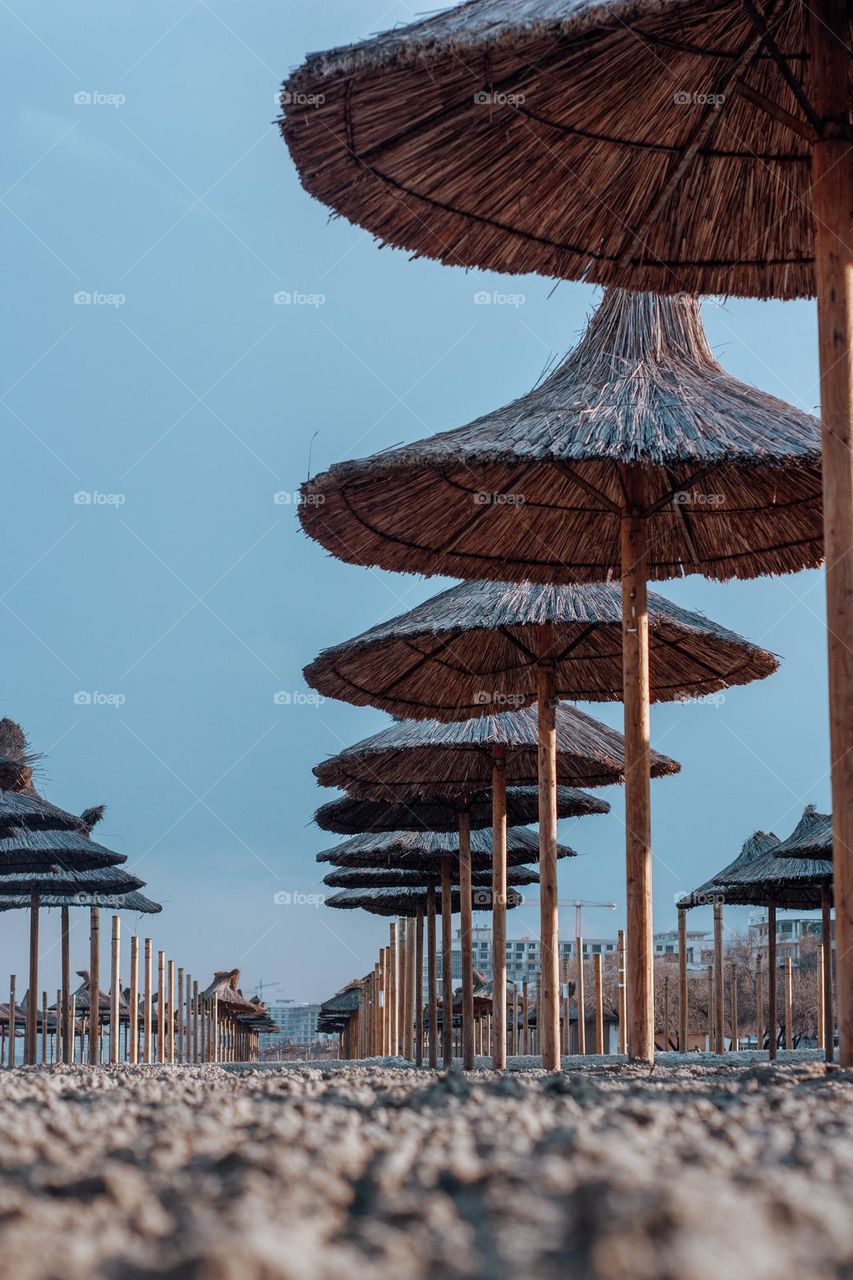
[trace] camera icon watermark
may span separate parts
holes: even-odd
[[[124,505],[126,501],[126,495],[121,493],[107,493],[96,491],[77,491],[73,496],[74,505],[81,506],[88,506],[111,507],[117,509]]]
[[[273,293],[273,301],[274,305],[304,306],[318,308],[326,303],[327,299],[324,293],[310,293],[297,290],[281,290]]]
[[[273,897],[274,906],[310,906],[316,908],[324,905],[326,898],[324,894],[310,894],[299,891],[281,891],[274,892]]]
[[[711,106],[717,109],[723,106],[726,100],[726,94],[717,93],[676,91],[673,96],[673,101],[675,105]]]
[[[326,99],[323,93],[304,93],[281,90],[276,93],[274,101],[278,105],[282,106],[315,107],[324,105]]]
[[[721,507],[725,501],[725,494],[718,492],[701,492],[697,493],[684,490],[673,493],[673,502],[678,505],[687,505],[707,507]]]
[[[280,706],[309,706],[318,707],[327,701],[323,695],[309,690],[298,690],[294,691],[280,690],[273,693],[273,704]]]
[[[517,507],[523,506],[526,501],[525,495],[518,493],[491,493],[487,491],[477,491],[473,496],[474,505],[487,505]]]
[[[474,293],[473,298],[474,305],[487,305],[521,307],[526,301],[526,295],[519,293],[510,293],[497,290],[487,291],[481,290]]]
[[[525,95],[520,93],[509,93],[481,90],[473,95],[473,102],[477,105],[503,106],[518,107],[523,105],[525,101]]]
[[[111,307],[117,309],[126,303],[126,294],[112,292],[80,290],[74,293],[73,300],[74,305]]]
[[[273,495],[273,501],[275,505],[301,505],[318,507],[324,505],[326,500],[325,495],[311,492],[305,493],[297,491],[276,491]]]
[[[73,103],[77,106],[107,106],[117,109],[126,104],[126,95],[122,93],[111,93],[98,90],[92,91],[76,91],[73,95]]]

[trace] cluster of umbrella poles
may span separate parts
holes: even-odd
[[[646,581],[696,572],[718,579],[795,571],[817,565],[826,550],[840,1061],[853,1065],[853,572],[853,229],[849,7],[841,0],[781,0],[763,9],[753,0],[469,0],[459,6],[352,46],[312,55],[283,85],[281,130],[307,191],[387,243],[449,264],[602,283],[610,289],[578,349],[533,393],[460,429],[331,470],[306,484],[300,515],[307,531],[344,560],[391,569],[481,579],[568,583],[622,578],[622,678],[606,695],[624,697],[630,1054],[648,1059],[653,1049],[650,912],[649,699],[678,695],[650,670]],[[705,293],[787,298],[817,295],[822,424],[726,376],[707,348],[694,295]],[[550,925],[554,837],[554,716],[556,651],[513,640],[487,687],[535,697],[539,709],[543,924]],[[374,670],[375,684],[346,683],[352,701],[379,701],[411,716],[433,701],[445,716],[471,698],[437,634],[401,639],[412,672]],[[722,688],[738,673],[709,661],[708,686]],[[456,693],[426,692],[429,667]],[[583,645],[596,671],[592,619]]]
[[[141,892],[145,882],[120,866],[127,858],[94,841],[90,834],[105,812],[101,805],[75,815],[47,802],[34,786],[33,767],[38,758],[30,753],[21,727],[7,718],[0,722],[0,911],[27,909],[30,914],[28,989],[20,1004],[16,997],[16,978],[11,978],[9,1004],[0,1008],[0,1031],[9,1068],[16,1066],[16,1031],[23,1024],[23,1064],[32,1066],[39,1060],[38,1041],[41,1032],[41,1061],[47,1061],[48,1037],[55,1061],[75,1062],[78,1035],[81,1058],[96,1066],[103,1058],[102,1029],[109,1024],[109,1061],[121,1060],[121,1028],[125,1030],[124,1057],[131,1062],[209,1061],[233,1054],[257,1055],[259,1032],[274,1029],[261,1002],[244,1000],[230,974],[218,974],[205,990],[180,968],[175,992],[175,964],[161,950],[157,956],[158,983],[156,993],[152,979],[152,939],[145,939],[141,989],[139,983],[139,938],[131,936],[129,988],[123,992],[120,980],[121,941],[120,916],[112,916],[110,992],[100,989],[100,911],[158,914],[162,907]],[[55,1004],[49,1009],[45,992],[39,1009],[40,916],[43,909],[60,909],[61,984]],[[85,982],[77,991],[71,989],[71,910],[76,908],[89,909],[89,968],[79,971]]]

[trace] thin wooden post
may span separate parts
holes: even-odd
[[[178,967],[177,974],[177,987],[175,997],[175,1017],[176,1023],[175,1032],[176,1036],[175,1059],[178,1063],[184,1062],[183,1047],[184,984],[184,967]]]
[[[8,1060],[8,1067],[11,1071],[15,1067],[16,1025],[16,976],[11,974],[10,979],[9,1029]]]
[[[756,968],[756,1051],[762,1051],[764,1038],[764,989],[762,963],[762,957],[760,952],[757,957]]]
[[[593,957],[594,979],[595,1021],[596,1054],[600,1056],[604,1053],[603,989],[602,972],[602,957],[600,953],[595,953]]]
[[[408,941],[407,937],[408,929],[408,921],[402,916],[399,921],[398,935],[399,943],[398,979],[399,985],[398,1012],[398,1036],[400,1047],[400,1053],[405,1059],[409,1058],[410,1045],[407,1041],[406,1029],[408,980],[407,975]]]
[[[57,1064],[64,1061],[64,1034],[62,992],[61,988],[57,989],[56,1002],[55,1037],[55,1053],[54,1060]],[[2,1058],[2,1053],[0,1053],[0,1058]]]
[[[192,974],[187,971],[185,983],[184,1053],[184,1062],[189,1064],[193,1061],[192,1044],[192,1011],[193,1007],[192,988]]]
[[[817,955],[817,1039],[819,1049],[826,1051],[826,1035],[824,1005],[824,975],[823,960],[824,944],[818,944]]]
[[[424,1028],[423,1013],[424,1009],[423,994],[424,962],[424,913],[422,905],[418,905],[416,912],[416,954],[414,979],[415,1009],[415,1058],[416,1066],[420,1068],[423,1064]]]
[[[492,1065],[495,1070],[505,1070],[507,1053],[506,1036],[506,944],[507,854],[506,769],[506,749],[502,746],[493,748],[492,759],[492,973],[493,985],[492,1008],[494,1032],[492,1050]]]
[[[397,922],[391,921],[389,927],[389,968],[388,981],[389,1003],[388,1017],[390,1034],[390,1046],[389,1051],[392,1056],[397,1056],[399,1052],[398,999],[397,984],[398,980],[397,951],[398,947],[397,934]],[[348,1037],[348,1048],[354,1048],[349,1043],[350,1037]]]
[[[111,947],[110,1023],[109,1032],[109,1060],[111,1065],[117,1065],[119,1061],[120,1033],[120,918],[117,914],[112,916]]]
[[[681,1053],[686,1053],[688,1049],[688,1027],[689,1015],[688,992],[687,945],[686,910],[681,907],[678,911],[678,952],[679,974],[679,1017],[678,1048]]]
[[[199,1035],[199,985],[197,980],[193,980],[193,1009],[192,1013],[193,1029],[193,1062],[197,1064],[200,1060],[199,1054],[200,1050]]]
[[[40,896],[37,891],[32,891],[30,897],[29,966],[29,982],[27,1000],[24,1049],[24,1063],[32,1065],[36,1063],[37,1053],[38,980],[39,962],[39,920]]]
[[[175,1058],[175,1012],[174,1008],[175,990],[175,967],[172,959],[168,960],[167,981],[168,1003],[167,1011],[168,1015],[167,1038],[167,1061],[174,1066]]]
[[[539,799],[540,960],[539,997],[537,1003],[537,1031],[539,1036],[543,1068],[548,1071],[559,1071],[559,928],[557,872],[557,793],[556,708],[557,704],[556,669],[554,662],[548,660],[537,663],[538,771]]]
[[[435,884],[431,884],[427,891],[427,975],[428,997],[429,1049],[429,1067],[435,1069],[438,1065],[438,1016],[437,993],[436,898]]]
[[[474,1069],[475,1062],[472,931],[472,880],[470,834],[470,812],[464,809],[459,815],[459,885],[460,907],[460,931],[462,994],[462,1047],[463,1069],[469,1071]]]
[[[731,962],[730,1000],[731,1036],[731,1047],[733,1052],[738,1052],[738,1043],[739,1039],[738,1028],[738,993],[737,989],[738,973],[736,962]]]
[[[166,1059],[165,1048],[166,1050],[165,1037],[166,1026],[165,1017],[166,983],[166,959],[164,950],[158,950],[158,998],[157,1021],[157,1062],[162,1065]]]
[[[407,1031],[409,1050],[409,1058],[414,1061],[415,1053],[414,1041],[415,1025],[415,991],[416,969],[416,922],[414,917],[408,921],[407,936]]]
[[[853,1067],[853,660],[853,433],[853,150],[849,137],[849,12],[846,0],[813,0],[809,30],[812,48],[809,80],[814,108],[820,120],[828,125],[812,143],[811,190],[819,340],[824,534],[825,543],[833,829],[833,857],[837,960],[837,1015],[841,1066]],[[833,1039],[830,1017],[828,1039]]]
[[[724,1053],[724,983],[723,960],[723,924],[722,905],[721,901],[715,901],[713,906],[714,966],[714,1053],[719,1054]]]
[[[513,1055],[518,1057],[519,1053],[520,1026],[519,1028],[519,994],[517,982],[513,982]]]
[[[561,1054],[567,1056],[571,1054],[570,987],[570,966],[568,957],[565,957],[561,964],[561,998],[562,1020],[562,1035]]]
[[[576,999],[578,1014],[577,1034],[578,1050],[578,1055],[586,1055],[585,987],[584,962],[584,946],[583,939],[579,934],[575,942],[577,962]]]
[[[662,1035],[662,1047],[664,1051],[669,1049],[670,1003],[669,975],[665,973],[664,980],[663,1020]]]
[[[650,805],[650,774],[649,655],[647,595],[648,568],[646,519],[633,505],[623,516],[621,534],[623,633],[623,686],[624,720],[628,983],[628,1053],[631,1060],[654,1061],[654,997],[652,891],[652,859]],[[633,483],[628,469],[624,468],[626,485]]]
[[[529,1003],[529,996],[528,981],[523,979],[522,988],[522,1010],[523,1026],[522,1030],[523,1044],[523,1053],[526,1057],[530,1053]]]
[[[62,1003],[62,1060],[67,1064],[71,1064],[74,1039],[73,1029],[71,1025],[70,938],[70,908],[65,904],[61,909],[61,981]]]
[[[785,1050],[793,1050],[793,980],[792,959],[789,955],[785,960]]]
[[[453,1059],[453,986],[452,963],[452,871],[450,855],[443,855],[441,861],[441,919],[442,941],[442,1002],[443,1008],[442,1031],[442,1056],[445,1069],[451,1068]]]
[[[139,939],[137,935],[133,934],[130,940],[130,970],[129,993],[129,1027],[128,1056],[130,1064],[136,1064],[138,1060],[139,1036],[139,986],[138,961]]]
[[[88,1057],[89,1065],[97,1065],[99,1060],[99,1000],[100,996],[99,975],[99,909],[93,906],[90,910],[90,968],[88,992],[89,996],[89,1009],[88,1024],[89,1046]]]
[[[772,1061],[777,1057],[778,1023],[777,967],[776,924],[776,907],[771,903],[768,907],[768,998],[769,1010],[768,1014],[769,1034],[768,1044],[769,1050],[769,1057]]]
[[[71,1052],[70,1061],[73,1066],[76,1061],[76,993],[71,993],[71,1018],[70,1022],[71,1034]],[[81,1060],[82,1058],[82,1029],[81,1031]]]
[[[824,1044],[826,1060],[832,1062],[834,1058],[833,980],[832,969],[832,932],[831,909],[831,892],[829,884],[823,884],[822,889],[822,928],[823,944],[822,965],[823,1019],[825,1030]]]
[[[152,1061],[152,968],[153,946],[151,938],[146,938],[144,942],[144,961],[143,984],[144,988],[143,1001],[143,1062],[150,1065]]]
[[[624,930],[619,930],[617,935],[618,959],[618,1005],[619,1027],[619,1050],[622,1055],[627,1054],[627,989],[626,956],[625,934]]]
[[[214,1063],[219,1062],[219,1003],[218,998],[214,996],[211,1002],[212,1009],[211,1016],[211,1057]],[[241,1043],[240,1050],[240,1060],[244,1060],[243,1055],[243,1047]]]
[[[714,965],[710,964],[707,967],[707,992],[708,1010],[707,1012],[708,1052],[715,1052],[715,1007]]]
[[[47,1056],[48,1034],[47,1028],[48,1012],[48,999],[47,992],[43,990],[42,997],[42,1017],[41,1040],[41,1060],[43,1064],[47,1062]]]

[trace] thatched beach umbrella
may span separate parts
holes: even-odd
[[[540,782],[540,902],[542,966],[547,986],[551,1036],[543,1046],[543,1061],[549,1070],[559,1066],[558,1023],[559,1019],[555,793],[557,783],[597,786],[624,780],[624,756],[622,735],[577,710],[540,698],[539,715],[529,710],[484,715],[469,721],[400,721],[315,768],[315,774],[323,785],[338,785],[357,797],[398,799],[433,794],[439,789],[460,803],[463,993],[471,1013],[471,921],[465,884],[470,861],[470,832],[464,807],[469,796],[491,784],[493,799],[494,884],[493,961],[499,976],[504,960],[505,925],[502,907],[506,840],[502,798],[506,784]],[[473,1064],[473,1020],[463,1020],[463,1060]],[[497,1065],[505,1066],[504,1010],[500,1016],[495,1057]],[[678,764],[652,752],[655,775],[677,772]]]
[[[438,872],[427,869],[393,868],[372,868],[340,868],[327,874],[322,881],[326,886],[338,888],[357,888],[392,887],[422,889],[435,888],[439,877]],[[538,873],[530,867],[517,867],[507,870],[507,883],[511,888],[539,883]],[[491,871],[476,871],[471,872],[473,889],[491,888]]]
[[[853,473],[849,465],[853,403],[853,164],[849,70],[851,12],[843,0],[784,0],[768,13],[740,0],[598,0],[471,0],[461,6],[353,46],[311,56],[285,86],[283,131],[309,191],[390,243],[455,264],[590,280],[637,289],[784,298],[817,295],[821,385],[833,795],[837,849],[842,1062],[853,1064],[853,683],[847,656],[853,645]],[[626,549],[643,573],[647,552],[639,521],[630,514],[625,522]],[[777,517],[789,530],[797,519],[783,497]],[[732,550],[747,557],[753,548],[733,538]],[[631,645],[641,666],[643,646]]]
[[[377,888],[373,889],[352,889],[346,890],[325,899],[325,906],[337,909],[363,909],[375,914],[390,916],[403,916],[414,917],[419,910],[424,911],[426,903],[426,891],[421,888]],[[474,910],[490,911],[492,907],[492,896],[490,888],[482,888],[474,891],[472,898]],[[511,909],[521,905],[524,900],[515,889],[508,889],[506,907]],[[451,893],[451,914],[457,914],[460,909],[460,891],[454,886]],[[443,908],[443,897],[436,902],[436,911],[441,912]]]
[[[367,701],[398,714],[425,715],[431,709],[443,719],[507,703],[538,702],[538,723],[546,730],[554,697],[613,701],[623,695],[623,608],[619,588],[612,584],[553,586],[485,581],[465,583],[445,591],[407,613],[323,653],[306,671],[306,678],[325,694],[360,703]],[[652,594],[648,610],[651,680],[648,696],[655,701],[700,696],[771,674],[777,666],[774,656],[703,617]],[[543,944],[543,1052],[547,1065],[557,1066],[559,1017],[557,953],[547,940],[556,933],[556,887],[552,871],[544,873],[541,900]],[[628,909],[634,943],[628,968],[636,983],[648,976],[646,958],[652,956],[649,867],[647,884],[629,881]],[[505,1010],[496,1007],[504,987],[496,986],[495,1026],[505,1026]],[[636,761],[626,774],[629,790],[645,767]],[[552,813],[540,828],[545,848],[551,835]],[[630,829],[631,795],[625,797]],[[499,892],[499,867],[494,888]],[[642,918],[638,906],[648,907]]]
[[[321,829],[347,835],[371,832],[403,831],[424,832],[459,832],[459,807],[452,800],[441,796],[413,797],[403,802],[371,801],[346,796],[319,806],[313,819]],[[609,803],[575,788],[559,786],[557,790],[557,817],[564,818],[609,813]],[[507,787],[506,794],[506,824],[510,827],[535,823],[538,817],[538,787]],[[493,817],[491,792],[480,792],[471,797],[468,807],[471,832],[492,826]]]
[[[819,910],[827,903],[832,908],[833,864],[828,860],[779,858],[776,851],[779,841],[771,836],[774,842],[772,847],[745,865],[725,873],[721,886],[726,902],[741,905],[759,905],[768,909],[769,956],[768,961],[769,996],[774,1042],[776,1023],[776,909]],[[834,1057],[831,1003],[826,1025],[826,1052],[828,1061]],[[825,951],[830,950],[831,938],[825,940]],[[771,1044],[771,1057],[775,1055],[775,1043]]]
[[[779,843],[774,850],[775,857],[782,859],[790,858],[833,861],[833,830],[832,815],[819,813],[813,805],[808,805],[791,835]],[[821,911],[822,915],[824,1024],[830,1056],[833,1050],[833,988],[831,894],[829,885],[825,882],[822,887]]]
[[[416,869],[440,873],[443,862],[447,860],[452,874],[457,873],[460,849],[460,832],[400,832],[369,832],[351,838],[316,855],[317,862],[343,867]],[[540,854],[537,834],[526,828],[511,828],[507,834],[507,865],[512,868],[537,861]],[[476,830],[470,833],[470,855],[472,871],[489,872],[492,865],[491,832]],[[575,851],[560,843],[557,847],[558,858],[574,857]]]

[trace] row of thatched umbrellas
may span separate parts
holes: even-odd
[[[598,0],[469,0],[459,6],[352,46],[312,55],[283,86],[281,129],[308,191],[384,241],[450,264],[578,279],[673,296],[609,293],[580,347],[532,394],[466,428],[335,468],[308,483],[300,517],[309,532],[344,560],[402,570],[482,578],[565,582],[622,577],[626,778],[630,1053],[647,1059],[653,1052],[649,766],[649,625],[645,582],[695,572],[722,579],[813,568],[826,552],[841,1061],[853,1064],[853,671],[853,469],[850,465],[853,406],[853,159],[849,65],[850,13],[843,0],[783,0],[769,12],[739,0]],[[817,295],[823,433],[809,416],[726,377],[706,346],[695,301],[683,292],[788,297]],[[549,758],[556,687],[548,649],[534,662],[543,757],[543,902],[549,895],[555,820]]]

